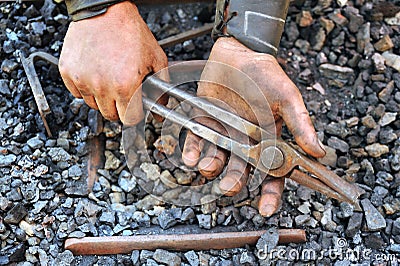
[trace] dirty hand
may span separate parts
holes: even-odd
[[[262,126],[269,125],[273,127],[273,132],[280,136],[283,121],[294,136],[297,143],[305,152],[315,157],[321,157],[325,155],[325,151],[320,145],[311,121],[299,91],[295,85],[284,72],[274,57],[267,54],[257,53],[247,48],[233,38],[219,38],[213,48],[208,62],[202,75],[202,80],[208,80],[214,83],[201,82],[197,92],[198,96],[207,97],[216,104],[223,102],[227,104],[240,116],[254,123]],[[183,150],[183,160],[186,165],[193,167],[197,165],[201,174],[207,178],[213,179],[223,171],[228,155],[225,151],[218,149],[211,145],[207,147],[201,138],[189,132]],[[226,172],[219,185],[220,189],[225,195],[232,196],[239,192],[246,184],[249,173],[249,167],[247,163],[231,154]],[[259,213],[264,216],[270,216],[279,208],[284,185],[284,178],[278,179],[267,179],[263,181],[259,206]],[[217,122],[205,117],[199,117],[197,121],[220,132],[243,140],[243,136],[231,130],[227,131]],[[258,96],[253,84],[245,80],[247,76],[257,84],[262,97]],[[225,64],[212,65],[211,61]],[[201,159],[201,153],[203,149],[207,149]],[[234,88],[235,92],[226,87]],[[215,83],[224,84],[224,87]]]
[[[160,71],[168,65],[166,56],[140,15],[135,5],[128,1],[110,6],[105,14],[76,22],[71,23],[65,38],[63,48],[61,53],[59,67],[61,75],[67,88],[75,97],[83,98],[89,106],[100,111],[106,119],[113,120],[120,118],[123,123],[132,125],[137,123],[142,119],[143,115],[141,96],[142,94],[140,85],[147,74]],[[129,116],[124,115],[131,97],[133,102],[129,107]]]

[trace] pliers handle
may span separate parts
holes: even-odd
[[[185,102],[198,109],[206,113],[216,120],[237,130],[258,142],[256,145],[251,145],[242,143],[223,135],[216,131],[208,127],[198,123],[186,116],[165,107],[143,96],[143,103],[145,108],[165,118],[190,130],[195,134],[212,143],[219,147],[231,152],[262,172],[276,178],[289,177],[293,179],[299,183],[333,198],[351,203],[358,207],[358,197],[365,192],[355,184],[351,184],[341,178],[318,162],[304,155],[283,140],[276,138],[262,128],[226,110],[215,105],[204,99],[191,95],[191,94],[179,89],[174,85],[161,80],[152,75],[146,79],[145,84],[158,89],[167,94]],[[298,167],[309,173],[308,174],[293,168]]]

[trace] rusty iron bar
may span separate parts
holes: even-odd
[[[213,23],[207,23],[200,27],[180,33],[176,35],[171,36],[159,41],[159,43],[162,48],[166,48],[193,38],[204,35],[205,34],[210,33],[213,27]]]
[[[258,231],[232,232],[192,234],[150,235],[119,236],[99,237],[93,237],[75,238],[67,239],[65,243],[65,248],[71,251],[75,255],[99,255],[126,254],[136,250],[147,250],[164,249],[180,251],[193,250],[201,250],[220,249],[244,247],[246,245],[255,245],[261,236],[267,230],[260,230]],[[279,229],[279,244],[292,243],[301,243],[306,241],[306,234],[304,230],[300,229]]]
[[[104,164],[103,156],[104,152],[104,139],[100,136],[94,136],[94,137],[88,140],[89,152],[89,156],[87,164],[87,169],[88,173],[87,180],[88,193],[92,192],[92,190],[94,183],[99,180],[98,179],[97,170],[101,168]]]

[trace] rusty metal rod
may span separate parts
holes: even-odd
[[[123,254],[129,253],[135,250],[148,250],[163,249],[180,251],[191,250],[206,250],[244,247],[246,244],[251,245],[255,245],[261,236],[267,230],[260,230],[258,231],[232,232],[219,233],[191,234],[151,235],[119,236],[101,237],[93,237],[75,238],[67,239],[65,243],[65,248],[71,251],[75,255],[100,255]],[[300,229],[279,229],[279,243],[301,243],[306,241],[306,234],[304,230]]]
[[[159,45],[163,48],[170,47],[174,45],[191,39],[205,34],[210,33],[213,27],[213,23],[208,23],[201,26],[201,27],[186,31],[182,33],[168,37],[159,41]]]

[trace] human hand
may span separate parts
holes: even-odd
[[[283,122],[285,122],[288,128],[294,136],[297,143],[305,152],[315,157],[323,157],[326,153],[319,143],[317,136],[299,91],[295,85],[284,72],[273,56],[252,51],[233,38],[219,38],[213,48],[208,62],[218,62],[218,64],[207,63],[200,80],[212,82],[200,82],[197,92],[198,96],[205,97],[217,104],[226,103],[240,116],[263,127],[274,127],[267,129],[280,136]],[[189,132],[186,139],[182,157],[185,164],[191,167],[198,166],[200,173],[208,179],[213,179],[223,171],[228,156],[226,152],[213,146],[206,147],[204,141],[199,137]],[[239,192],[246,183],[249,175],[250,169],[246,162],[232,154],[227,166],[226,173],[219,185],[221,191],[228,196],[232,196]],[[259,207],[260,214],[264,216],[270,216],[279,208],[284,185],[284,178],[278,179],[265,179],[262,185]],[[232,137],[243,140],[243,136],[237,132],[225,128],[219,123],[214,120],[204,117],[197,117],[199,122],[224,134],[228,134]],[[200,158],[202,149],[206,149],[204,157]],[[247,76],[251,82],[245,80]]]
[[[71,23],[65,38],[59,62],[60,73],[68,90],[76,97],[83,98],[89,106],[100,111],[107,120],[116,120],[120,118],[123,123],[130,125],[136,124],[143,118],[141,82],[150,73],[155,73],[165,68],[168,64],[166,56],[132,2],[127,1],[110,6],[106,13],[92,18]],[[129,116],[124,116],[130,99],[134,102],[129,107]]]

